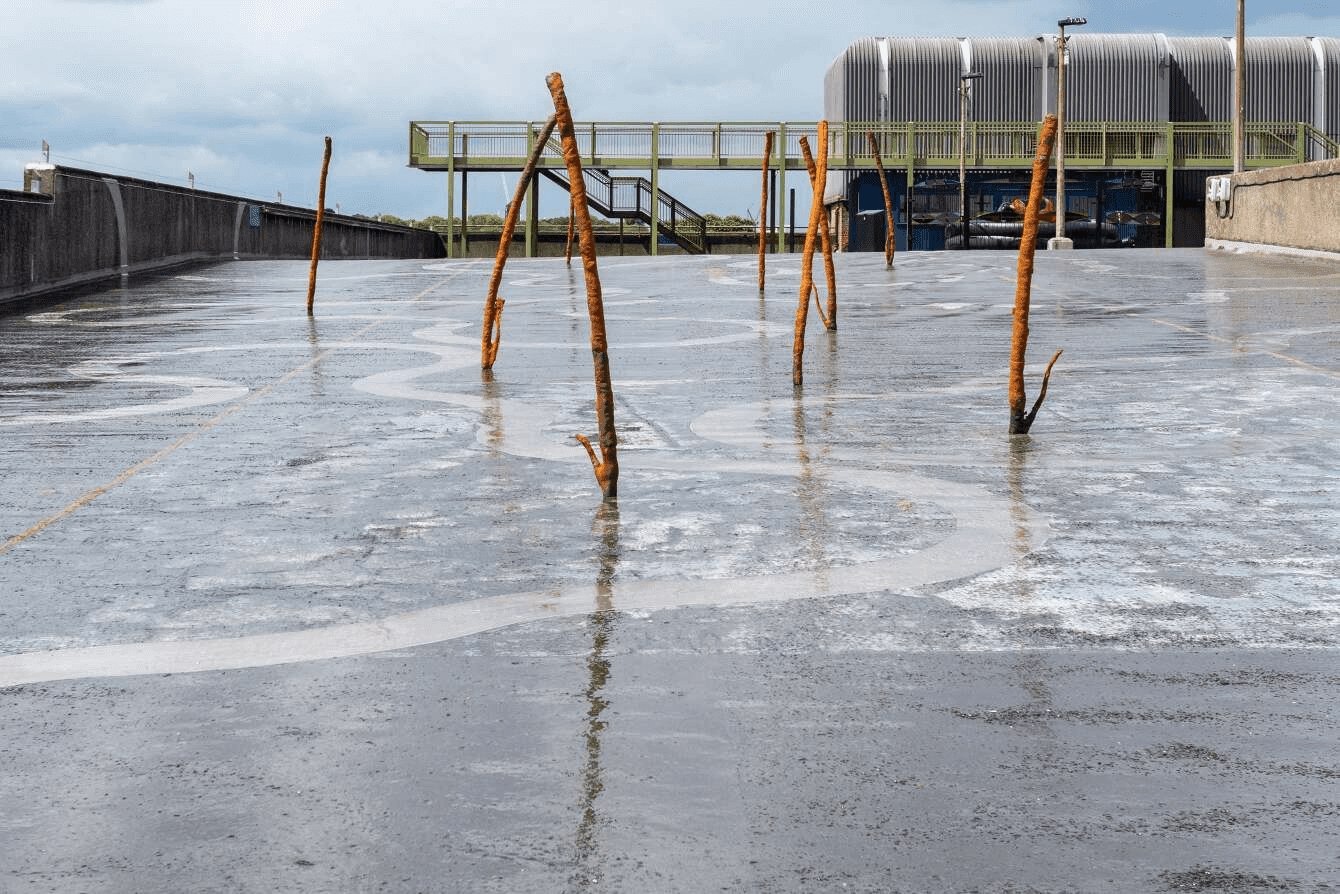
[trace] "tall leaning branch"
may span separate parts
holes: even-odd
[[[1044,120],[1033,165],[1029,196],[1025,212],[1021,242],[1019,252],[1009,378],[1010,434],[1023,434],[1028,432],[1045,397],[1052,368],[1061,354],[1058,350],[1046,368],[1038,397],[1031,411],[1025,414],[1026,398],[1024,386],[1024,371],[1029,330],[1028,322],[1038,225],[1047,173],[1056,138],[1057,117],[1049,114]]]
[[[820,218],[821,243],[828,289],[827,314],[823,317],[826,328],[831,331],[837,329],[837,289],[833,257],[833,235],[830,230],[829,219],[824,202],[828,170],[828,160],[830,152],[828,137],[828,121],[821,121],[818,126],[817,140],[819,153],[814,190],[822,212]]]
[[[320,256],[323,233],[327,176],[332,153],[332,139],[327,135],[324,140],[324,152],[319,185],[318,204],[314,229],[306,309],[309,316],[313,315],[318,261]]]
[[[827,165],[827,122],[821,122],[820,141],[825,147],[824,153],[817,164],[805,137],[800,137],[800,145],[807,169],[815,201],[820,202],[819,232],[828,291],[827,314],[819,303],[816,287],[815,292],[816,309],[826,329],[831,331],[836,329],[836,289],[835,272],[832,257],[832,243],[827,212],[822,203],[824,188],[821,183],[826,183]]]
[[[813,281],[813,259],[815,244],[824,215],[822,192],[816,190],[812,196],[809,219],[803,246],[800,291],[795,324],[793,347],[793,386],[799,388],[803,383],[803,363],[804,343],[810,297],[816,291]],[[819,123],[819,138],[827,146],[827,121]],[[800,146],[807,159],[811,158],[806,137],[800,137]]]
[[[509,208],[500,239],[484,308],[481,351],[481,367],[486,370],[492,369],[498,353],[501,336],[501,315],[505,300],[498,298],[498,290],[517,225],[521,206],[541,156],[555,126],[555,116],[550,115],[532,149],[531,154],[519,178],[514,198]]]
[[[598,426],[599,458],[586,436],[575,436],[587,451],[598,483],[606,500],[617,498],[618,463],[617,458],[617,438],[614,419],[614,399],[611,381],[602,297],[596,258],[596,249],[572,117],[560,73],[554,71],[545,79],[552,97],[571,189],[572,210],[579,235],[580,248],[587,289],[591,349],[593,360]]]
[[[765,140],[762,164],[762,179],[759,222],[758,251],[758,286],[760,294],[765,291],[765,257],[767,226],[767,211],[769,195],[769,170],[774,141],[775,132],[769,130],[765,135]]]
[[[879,145],[872,131],[867,131],[867,135],[874,159],[884,198],[886,231],[885,247],[886,269],[892,269],[896,250],[896,236],[894,226],[893,206],[883,165]]]

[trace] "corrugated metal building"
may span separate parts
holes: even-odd
[[[1232,41],[1217,37],[1174,38],[1170,46],[1170,118],[1175,121],[1221,121],[1230,119],[1232,112],[1232,72],[1234,65]]]
[[[824,117],[831,121],[958,122],[960,74],[979,71],[983,78],[969,83],[969,118],[975,122],[1035,122],[1056,109],[1057,65],[1055,34],[1032,37],[960,38],[866,37],[853,42],[829,67],[824,81]],[[1067,34],[1067,122],[1226,122],[1232,115],[1234,52],[1233,39],[1217,37],[1169,37],[1162,34],[1101,34],[1076,30]],[[1247,86],[1245,112],[1248,122],[1304,122],[1340,142],[1340,39],[1329,37],[1247,37],[1245,44]],[[1067,171],[1067,197],[1091,207],[1114,185],[1113,201],[1125,202],[1115,193],[1139,183],[1132,209],[1106,205],[1106,211],[1159,219],[1159,234],[1136,234],[1134,225],[1125,225],[1123,240],[1164,244],[1165,207],[1150,197],[1172,188],[1176,204],[1175,244],[1200,244],[1204,178],[1218,172],[1202,168],[1176,172],[1170,184],[1165,171]],[[925,171],[914,184],[890,177],[890,186],[899,196],[899,241],[905,246],[908,217],[932,219],[945,204],[935,192],[957,192],[957,171]],[[877,215],[881,232],[868,234],[872,248],[882,245],[882,195],[872,172],[848,174],[847,195],[852,221]],[[1022,172],[975,170],[969,178],[977,208],[1016,189]],[[913,243],[914,248],[938,248],[932,226]],[[854,223],[853,242],[860,236]]]

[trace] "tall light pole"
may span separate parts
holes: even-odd
[[[1082,17],[1068,17],[1059,20],[1057,111],[1056,162],[1057,178],[1055,235],[1048,243],[1048,250],[1073,248],[1073,242],[1065,237],[1065,223],[1066,209],[1064,171],[1065,149],[1065,82],[1067,63],[1067,55],[1065,29],[1069,26],[1078,26],[1087,24],[1087,19]]]
[[[960,75],[960,96],[961,118],[960,145],[960,177],[959,184],[962,240],[962,249],[967,250],[969,246],[969,226],[966,205],[966,164],[967,114],[970,82],[982,77],[981,72],[969,72]]]
[[[1233,133],[1233,171],[1238,172],[1245,171],[1245,89],[1246,85],[1245,70],[1245,0],[1237,0],[1235,35],[1234,102]]]

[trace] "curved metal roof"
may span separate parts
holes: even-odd
[[[1167,121],[1169,109],[1168,77],[1170,58],[1166,37],[1160,34],[1093,34],[1080,31],[1067,35],[1069,58],[1067,73],[1067,118],[1071,120],[1116,121]],[[1055,64],[1054,46],[1051,63]]]
[[[1233,48],[1230,40],[1220,37],[1172,37],[1168,39],[1171,51],[1170,115],[1173,121],[1229,121],[1232,114],[1232,90]]]
[[[853,42],[831,65],[825,77],[824,116],[834,120],[957,121],[959,75],[973,69],[985,75],[972,86],[971,116],[978,121],[1036,120],[1056,109],[1056,35],[1028,37],[953,38],[937,37],[865,37]],[[1078,30],[1068,33],[1067,116],[1071,121],[1227,121],[1232,115],[1233,41],[1218,37],[1168,37],[1162,34],[1096,34]],[[1249,121],[1306,121],[1334,137],[1340,134],[1340,39],[1329,37],[1248,37],[1246,114]]]
[[[1043,118],[1046,99],[1038,75],[1045,65],[1044,39],[1039,37],[1017,37],[1013,38],[972,38],[965,40],[967,67],[984,75],[972,86],[973,100],[971,114],[975,120],[1022,121],[1037,120]]]

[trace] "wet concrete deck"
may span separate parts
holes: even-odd
[[[804,389],[789,380],[799,259],[772,255],[764,299],[750,258],[602,259],[622,469],[618,506],[604,505],[575,433],[596,434],[583,282],[559,260],[512,261],[506,273],[502,348],[491,382],[478,371],[480,313],[491,262],[323,262],[314,320],[304,315],[305,263],[227,263],[0,319],[0,428],[7,471],[0,489],[0,697],[3,891],[1244,891],[1340,889],[1340,762],[1336,755],[1339,635],[1340,265],[1184,250],[1039,254],[1034,292],[1029,393],[1054,349],[1065,348],[1032,436],[1008,437],[1005,387],[1015,263],[1010,253],[903,254],[891,273],[876,254],[839,257],[839,331],[824,333],[811,313]]]

